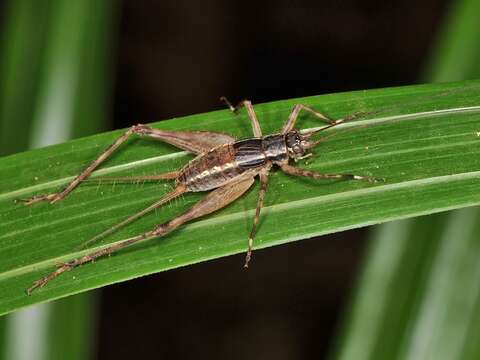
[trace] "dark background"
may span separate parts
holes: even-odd
[[[116,61],[113,128],[125,127],[137,122],[147,122],[222,108],[218,98],[223,94],[235,101],[249,97],[254,103],[333,92],[419,83],[436,35],[449,8],[447,0],[395,1],[284,1],[260,2],[163,0],[159,1],[124,1],[118,28],[118,42],[113,57]],[[293,243],[256,252],[249,271],[242,269],[244,254],[175,270],[104,288],[102,292],[97,344],[99,359],[163,358],[227,359],[264,358],[285,359],[322,358],[326,357],[361,265],[368,228]]]

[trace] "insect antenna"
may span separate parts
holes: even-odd
[[[331,124],[325,126],[311,131],[302,132],[302,135],[308,139],[316,133],[324,131],[328,129],[350,121],[363,119],[367,117],[380,116],[386,115],[391,116],[400,116],[401,111],[406,105],[413,106],[420,104],[425,107],[424,111],[429,108],[428,104],[432,100],[452,95],[452,94],[461,93],[471,89],[453,89],[444,91],[439,93],[420,95],[414,98],[414,99],[399,101],[392,104],[377,108],[378,109],[367,111],[362,111],[356,112],[342,119],[336,121]],[[326,136],[316,141],[310,143],[309,148],[313,147],[339,133],[369,126],[370,125],[363,125],[349,129],[343,129],[343,131]],[[436,107],[435,110],[439,110]]]
[[[310,142],[310,144],[308,147],[308,148],[312,148],[325,141],[331,139],[331,138],[340,134],[344,134],[344,133],[357,130],[360,128],[364,128],[370,126],[368,125],[360,125],[357,127],[344,129],[337,131],[337,132],[326,135],[315,141]],[[321,129],[324,130],[326,129]]]

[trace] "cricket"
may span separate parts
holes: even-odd
[[[252,256],[253,246],[260,214],[265,198],[270,171],[275,166],[288,175],[319,179],[355,180],[373,183],[382,180],[374,177],[351,174],[328,174],[318,173],[289,164],[313,155],[310,151],[324,139],[314,140],[313,135],[351,120],[355,116],[348,116],[337,120],[333,120],[310,107],[302,104],[294,105],[281,131],[275,134],[263,135],[251,101],[243,100],[235,107],[224,97],[220,98],[235,115],[244,106],[251,122],[254,137],[241,140],[220,132],[200,131],[165,131],[140,124],[132,126],[109,146],[62,190],[56,193],[37,195],[21,201],[26,205],[47,201],[53,204],[64,199],[80,184],[103,162],[132,135],[163,141],[195,155],[182,169],[156,175],[114,178],[109,179],[134,182],[141,181],[173,180],[175,185],[173,189],[148,207],[124,220],[84,243],[85,246],[109,234],[185,193],[210,191],[205,197],[180,215],[156,226],[151,230],[58,265],[56,270],[34,282],[26,291],[29,296],[34,290],[42,287],[63,273],[139,242],[164,236],[181,225],[223,208],[243,195],[254,183],[258,175],[260,186],[252,227],[248,239],[246,255],[244,267],[248,267]],[[319,128],[301,131],[294,128],[301,110],[308,112],[326,125]]]

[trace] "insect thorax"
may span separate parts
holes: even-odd
[[[235,152],[235,159],[241,168],[245,169],[262,166],[269,161],[275,163],[281,163],[288,160],[287,147],[286,147],[284,135],[279,134],[275,135],[272,135],[261,138],[242,140],[235,143],[233,145]]]
[[[279,164],[284,163],[282,162],[288,161],[288,155],[285,137],[283,134],[276,134],[274,135],[270,135],[263,138],[263,150],[268,159],[274,163]]]

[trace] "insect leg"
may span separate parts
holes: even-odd
[[[171,220],[157,226],[152,230],[139,235],[110,245],[102,249],[87,254],[81,257],[74,259],[59,266],[55,271],[44,277],[36,281],[27,291],[29,295],[36,289],[44,286],[49,282],[63,273],[83,264],[90,262],[96,259],[113,253],[117,251],[139,242],[166,235],[167,234],[186,222],[213,212],[224,207],[238,198],[242,195],[250,188],[254,181],[254,177],[245,177],[237,182],[229,184],[225,186],[212,191],[205,197],[185,212]]]
[[[253,249],[253,240],[256,234],[257,229],[257,225],[259,220],[261,208],[263,207],[264,198],[267,190],[268,181],[269,169],[265,169],[259,174],[260,178],[260,182],[261,186],[258,196],[256,210],[255,215],[253,220],[253,224],[248,240],[248,248],[245,261],[244,267],[248,269],[249,262],[250,262]]]
[[[98,258],[112,253],[135,243],[152,238],[152,231],[150,231],[132,238],[127,239],[123,241],[113,244],[105,248],[92,252],[80,257],[59,265],[56,270],[52,272],[46,276],[34,282],[31,287],[26,290],[27,294],[30,295],[35,289],[40,288],[44,286],[49,282],[57,277],[63,273],[83,264],[88,262],[93,261]]]
[[[378,178],[366,176],[362,176],[350,174],[323,174],[304,169],[294,167],[290,165],[286,164],[281,166],[281,169],[287,174],[296,176],[309,177],[315,179],[325,179],[354,180],[358,180],[367,181],[372,183],[379,182],[383,180]]]
[[[318,112],[312,108],[302,104],[295,104],[282,130],[283,134],[287,133],[292,130],[298,117],[301,110],[304,110],[309,112],[324,122],[331,125],[340,124],[338,123],[344,122],[345,119],[333,120],[322,114]]]
[[[239,103],[236,107],[233,107],[231,103],[226,98],[222,96],[220,100],[225,102],[231,111],[235,113],[243,106],[247,109],[247,112],[250,119],[252,123],[252,129],[255,137],[262,137],[262,133],[261,128],[253,108],[251,101],[248,100],[244,100]]]
[[[235,142],[235,138],[229,135],[223,133],[206,131],[171,131],[149,128],[148,136],[157,140],[168,143],[177,147],[195,154],[199,154],[207,152],[217,146]]]
[[[106,150],[85,169],[78,175],[61,191],[57,193],[49,194],[37,195],[29,199],[22,200],[27,206],[40,201],[49,201],[53,203],[61,200],[65,197],[86,178],[103,162],[122,144],[133,134],[155,138],[156,130],[140,124],[131,127],[122,135],[115,140]]]
[[[181,173],[180,171],[173,171],[166,173],[153,175],[139,176],[114,177],[97,177],[90,179],[83,180],[83,182],[90,183],[94,182],[96,183],[111,182],[118,183],[116,182],[125,183],[135,183],[144,181],[145,182],[161,180],[172,180],[177,178]]]

